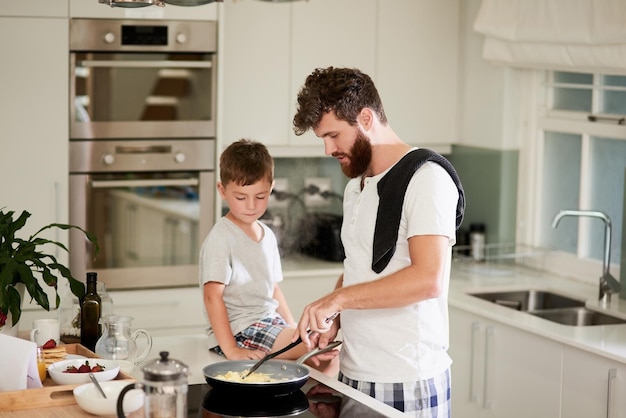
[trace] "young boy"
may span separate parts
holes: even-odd
[[[200,256],[200,279],[209,326],[207,330],[210,348],[230,360],[241,359],[260,359],[269,352],[278,350],[289,344],[295,331],[296,322],[291,313],[278,283],[283,279],[278,247],[275,236],[271,229],[258,220],[266,210],[274,183],[273,174],[273,159],[263,144],[249,140],[243,139],[229,145],[220,157],[220,180],[217,185],[218,192],[229,208],[228,213],[217,221],[202,245]],[[306,346],[301,344],[277,357],[286,359],[295,359],[306,353]],[[320,355],[314,363],[336,356],[336,351],[331,355]],[[325,369],[328,365],[323,362],[319,369]]]

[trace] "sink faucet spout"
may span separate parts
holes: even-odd
[[[621,284],[609,273],[610,267],[611,235],[612,223],[608,215],[600,211],[578,210],[562,210],[557,213],[552,222],[552,227],[556,228],[562,218],[567,216],[584,217],[589,217],[601,219],[604,223],[605,227],[603,261],[602,274],[600,278],[600,283],[599,298],[605,303],[610,302],[610,294],[621,291]]]

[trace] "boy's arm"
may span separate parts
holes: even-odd
[[[294,318],[287,304],[286,299],[277,282],[274,286],[273,298],[278,301],[278,306],[277,311],[289,325],[295,327],[297,323]]]
[[[203,288],[204,298],[204,304],[208,315],[209,321],[217,339],[221,350],[229,360],[240,359],[252,359],[263,358],[264,352],[257,350],[251,350],[239,348],[232,333],[226,308],[223,299],[224,284],[216,282],[209,282],[204,284]]]

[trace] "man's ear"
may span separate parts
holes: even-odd
[[[372,127],[374,119],[374,114],[372,110],[368,108],[363,108],[357,117],[357,122],[360,124],[364,131],[367,131]]]

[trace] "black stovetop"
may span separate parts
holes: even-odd
[[[381,415],[367,406],[329,388],[310,378],[301,389],[287,395],[257,397],[224,390],[213,389],[209,384],[197,384],[189,385],[188,392],[188,418],[249,417],[277,417],[292,416],[304,418],[313,417],[340,417],[344,418],[381,417]]]

